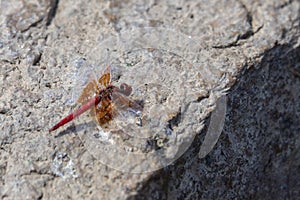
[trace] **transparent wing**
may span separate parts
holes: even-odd
[[[138,104],[132,100],[130,99],[126,96],[119,92],[113,92],[112,95],[112,101],[114,109],[120,114],[127,115],[139,115],[142,111],[142,107]]]
[[[142,107],[138,104],[121,93],[115,91],[112,95],[112,104],[113,108],[112,113],[114,118],[113,122],[114,128],[128,135],[135,135],[136,133],[142,125]]]
[[[82,104],[84,104],[90,100],[93,97],[100,94],[101,90],[105,89],[110,83],[111,81],[110,70],[111,69],[107,68],[102,76],[98,79],[98,83],[97,84],[96,80],[93,80],[86,85],[83,90],[77,101]]]
[[[87,84],[83,90],[77,101],[78,102],[81,104],[84,104],[88,102],[92,97],[96,96],[99,90],[98,86],[95,80],[93,80]]]

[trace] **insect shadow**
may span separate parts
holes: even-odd
[[[86,130],[87,125],[88,127],[95,126],[95,123],[92,121],[87,123],[82,123],[78,125],[73,124],[68,127],[62,131],[57,135],[56,134],[55,138],[63,137],[62,136],[74,133],[76,134],[78,132],[84,130]]]

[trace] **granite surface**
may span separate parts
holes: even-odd
[[[300,158],[299,145],[300,119],[300,36],[300,3],[296,0],[261,1],[257,0],[191,1],[123,1],[83,0],[73,1],[46,0],[34,1],[2,0],[0,9],[0,195],[2,199],[205,199],[295,199],[299,198]],[[50,134],[47,130],[61,118],[78,107],[76,100],[85,82],[92,76],[99,77],[107,64],[111,65],[115,85],[125,82],[133,87],[131,98],[143,106],[143,126],[132,128],[127,116],[123,117],[128,124],[117,123],[123,134],[104,134],[93,122],[88,114]]]

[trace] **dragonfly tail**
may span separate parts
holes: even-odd
[[[71,121],[75,118],[77,117],[89,109],[93,106],[98,104],[101,100],[101,97],[99,96],[97,96],[93,98],[77,110],[70,114],[66,117],[64,118],[51,128],[49,129],[49,133],[57,129],[62,126]]]

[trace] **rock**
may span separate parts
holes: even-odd
[[[0,86],[0,132],[0,198],[55,199],[59,198],[90,199],[165,199],[253,198],[268,198],[293,199],[299,196],[299,140],[297,136],[299,129],[299,53],[299,2],[282,0],[274,2],[240,1],[151,1],[147,2],[113,1],[67,1],[46,0],[42,1],[9,1],[1,3],[0,14]],[[89,115],[84,115],[50,135],[47,130],[61,118],[76,108],[76,99],[84,85],[92,78],[98,78],[107,66],[111,65],[113,84],[127,83],[133,87],[131,98],[143,106],[143,118],[133,125],[119,122],[123,129],[102,136]],[[125,122],[129,119],[122,115]]]

